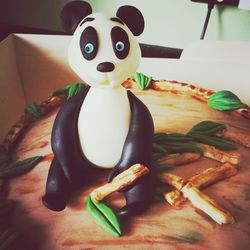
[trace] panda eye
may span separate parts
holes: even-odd
[[[84,48],[84,49],[87,54],[91,54],[94,50],[94,45],[91,43],[87,43]]]
[[[128,35],[125,30],[124,30],[120,27],[116,26],[111,29],[111,37],[113,50],[117,58],[123,60],[121,59],[125,59],[128,55],[130,50],[130,44]]]
[[[119,41],[118,41],[115,46],[117,51],[121,52],[125,50],[125,44],[123,42]]]
[[[95,28],[91,26],[87,26],[83,31],[80,38],[79,43],[80,48],[82,55],[85,59],[89,61],[94,59],[96,57],[98,50],[99,44],[97,32]]]

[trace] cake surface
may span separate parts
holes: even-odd
[[[18,201],[13,220],[15,228],[26,234],[43,249],[153,249],[181,249],[246,249],[250,245],[249,234],[250,209],[249,194],[250,162],[250,149],[238,146],[242,158],[239,171],[236,175],[207,188],[204,192],[215,198],[218,203],[233,214],[236,223],[232,225],[219,226],[209,218],[193,207],[187,201],[181,209],[177,210],[166,203],[154,202],[147,212],[122,223],[123,236],[119,238],[113,238],[95,224],[85,207],[85,202],[88,194],[95,188],[105,183],[109,170],[100,169],[88,184],[72,196],[70,201],[65,210],[58,213],[49,210],[44,207],[41,200],[43,195],[49,166],[53,156],[50,145],[50,138],[53,122],[58,109],[35,122],[31,126],[18,143],[15,152],[16,159],[24,159],[36,155],[46,155],[45,159],[36,166],[33,170],[26,174],[12,179],[10,185],[9,198]],[[186,132],[199,122],[206,120],[216,121],[227,125],[232,131],[250,136],[249,120],[236,116],[230,112],[225,113],[211,109],[206,103],[186,95],[178,95],[174,93],[149,89],[143,91],[133,87],[132,92],[147,105],[154,119],[155,132]],[[170,171],[185,178],[193,175],[207,168],[219,165],[217,161],[202,157],[199,161],[179,166]],[[116,211],[124,205],[124,200],[120,194],[113,194],[106,202]]]

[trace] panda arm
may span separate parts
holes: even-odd
[[[128,91],[128,96],[130,103],[132,115],[131,120],[129,131],[124,145],[121,158],[119,162],[113,169],[109,177],[109,182],[118,174],[127,169],[134,164],[139,163],[151,168],[152,141],[154,129],[152,118],[150,113],[145,104],[138,99],[132,92]]]
[[[138,163],[142,164],[146,166],[150,169],[150,173],[142,177],[136,182],[132,185],[123,191],[126,199],[126,205],[122,208],[121,208],[117,214],[120,217],[124,217],[131,216],[142,213],[144,211],[148,208],[153,197],[154,191],[154,170],[152,166],[151,160],[152,148],[152,141],[154,129],[152,118],[149,111],[145,105],[136,97],[130,92],[128,92],[128,95],[131,107],[132,115],[131,122],[128,135],[125,142],[122,154],[121,160],[113,170],[110,176],[109,180],[111,180],[118,174],[123,171],[127,169],[134,164]]]
[[[77,177],[77,170],[78,166],[82,163],[82,157],[78,135],[78,118],[81,106],[88,92],[89,87],[85,87],[83,90],[65,102],[61,107],[55,119],[52,131],[51,142],[52,149],[56,158],[59,162],[67,179],[71,182]]]

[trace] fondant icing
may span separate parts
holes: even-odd
[[[131,6],[123,6],[118,9],[116,17],[98,13],[90,14],[91,7],[86,2],[74,1],[66,5],[62,11],[63,23],[67,29],[76,29],[73,35],[68,52],[69,65],[88,85],[82,91],[65,102],[58,113],[53,126],[51,141],[54,157],[48,175],[46,187],[46,193],[43,199],[44,205],[53,210],[59,211],[65,208],[69,195],[78,187],[85,184],[91,176],[92,167],[112,168],[109,178],[109,182],[118,174],[127,169],[132,165],[138,163],[143,164],[151,169],[150,174],[143,177],[133,185],[123,191],[126,199],[126,206],[119,211],[118,215],[125,216],[137,214],[147,209],[153,196],[154,188],[154,172],[151,166],[152,139],[154,131],[152,118],[146,106],[131,92],[124,89],[121,84],[137,70],[141,56],[140,48],[135,36],[141,34],[144,28],[144,22],[143,17],[139,10]],[[86,8],[86,10],[75,11],[77,5],[79,9]],[[133,18],[129,18],[132,12]]]

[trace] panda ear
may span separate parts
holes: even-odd
[[[135,36],[137,36],[141,34],[143,32],[144,28],[144,19],[142,13],[136,8],[132,6],[127,5],[125,6],[121,6],[117,11],[116,16],[120,18],[129,28]]]
[[[67,33],[72,34],[73,34],[76,28],[82,19],[92,13],[92,9],[90,5],[86,2],[82,1],[72,1],[65,5],[62,10],[61,13],[60,18],[61,16],[61,22],[62,26]]]

